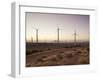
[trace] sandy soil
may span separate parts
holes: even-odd
[[[89,64],[89,48],[87,47],[76,47],[72,48],[67,48],[53,49],[41,52],[38,52],[34,54],[27,55],[26,58],[26,67],[35,67],[38,66],[36,67],[43,66],[51,66],[66,65],[74,65],[85,64]]]

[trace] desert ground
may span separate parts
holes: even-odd
[[[26,43],[26,67],[34,67],[47,66],[51,66],[66,65],[78,65],[89,64],[89,43],[78,43],[77,45],[73,45],[73,43],[58,43],[60,44],[56,43]]]

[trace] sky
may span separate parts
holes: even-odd
[[[76,30],[77,38],[76,36],[77,41],[89,41],[89,15],[69,14],[65,14],[49,13],[37,13],[31,12],[27,12],[25,13],[26,25],[26,40],[29,41],[33,40],[34,43],[36,40],[36,30],[34,28],[38,29],[38,36],[39,42],[45,41],[43,42],[57,41],[57,29],[59,26],[60,30],[59,33],[59,37],[60,41],[62,41],[69,42],[74,40],[74,33],[76,28]]]

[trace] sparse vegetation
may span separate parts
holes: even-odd
[[[89,52],[89,48],[87,48],[88,53]]]
[[[48,50],[51,50],[49,47]]]
[[[32,50],[26,50],[26,55],[32,54]]]
[[[40,58],[36,60],[39,62],[41,62],[44,61]]]
[[[81,51],[77,51],[78,54],[83,53]]]
[[[44,52],[41,50],[39,50],[39,52]]]
[[[32,50],[32,53],[41,52],[38,50]]]
[[[69,53],[69,54],[66,55],[67,58],[72,58],[73,56],[73,55]]]
[[[42,52],[42,50],[35,50],[29,49],[31,50],[26,50],[26,55],[28,55],[39,52]]]
[[[59,44],[53,43],[53,45],[51,44],[46,43],[45,45],[44,43],[42,44],[40,45],[42,46],[38,46],[35,44],[34,43],[34,48],[27,48],[26,51],[26,55],[30,55],[28,56],[26,56],[26,62],[27,66],[26,64],[27,67],[42,66],[49,66],[64,65],[69,65],[84,64],[89,64],[89,48],[87,44],[85,48],[85,46],[79,46],[79,44],[76,48],[76,46],[72,46],[72,44],[70,45],[71,44],[66,45],[65,43],[63,47],[61,43],[61,47],[58,47],[56,46]],[[31,54],[35,54],[33,55],[31,57]],[[32,63],[30,64],[27,63]],[[60,44],[58,45],[60,46]],[[35,46],[36,45],[36,48]]]
[[[66,48],[70,48],[67,46],[63,47]]]
[[[55,58],[51,58],[51,62],[52,60],[53,62],[58,60]]]
[[[57,55],[57,58],[61,60],[62,59],[63,59],[62,55],[58,54],[60,55]]]
[[[42,56],[42,58],[46,58],[48,56]]]
[[[59,52],[62,53],[64,53],[64,51]]]

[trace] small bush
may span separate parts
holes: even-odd
[[[57,58],[62,59],[63,59],[62,55],[57,55]]]
[[[87,51],[89,51],[89,48],[87,48]]]
[[[47,50],[52,50],[50,48]]]
[[[69,48],[69,46],[65,46],[64,48]]]
[[[32,53],[41,52],[37,50],[36,50],[32,50]]]
[[[42,58],[46,58],[48,56],[42,56]]]
[[[63,51],[59,53],[65,53]]]
[[[26,50],[26,55],[32,54],[32,50]]]
[[[44,61],[40,58],[36,60],[39,62],[41,62]]]
[[[57,61],[57,59],[56,58],[52,58],[51,61]]]
[[[74,56],[71,54],[67,54],[66,57],[68,58],[72,58]]]
[[[26,55],[29,55],[33,53],[42,52],[42,50],[35,50],[29,49],[31,50],[26,50]]]
[[[84,60],[79,63],[83,64],[88,64],[88,61]]]
[[[81,52],[81,51],[77,51],[78,54],[83,52]]]
[[[39,50],[39,52],[44,52],[41,50]]]

